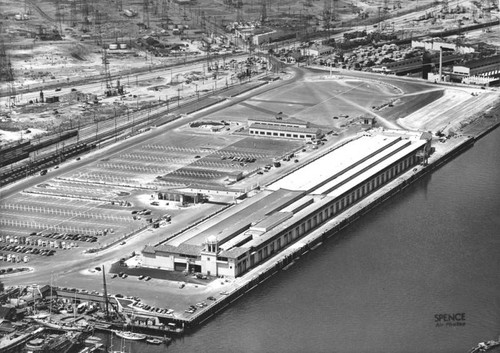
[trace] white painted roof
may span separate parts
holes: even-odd
[[[399,160],[412,153],[426,144],[426,140],[414,140],[411,145],[408,146],[384,160],[379,163],[365,172],[357,176],[348,182],[330,192],[327,196],[337,197],[361,183],[369,179],[387,167]]]
[[[357,165],[353,168],[340,175],[339,177],[335,178],[329,182],[315,190],[314,191],[315,194],[319,194],[328,193],[334,190],[336,187],[341,185],[350,179],[360,174],[379,163],[383,160],[388,158],[394,154],[398,151],[411,144],[411,142],[407,140],[401,140],[377,154],[363,162]]]
[[[400,139],[399,137],[391,137],[379,135],[373,136],[364,136],[332,151],[279,180],[269,185],[267,189],[276,190],[282,188],[290,190],[311,191],[321,183],[338,173],[351,167],[375,152],[391,144]]]

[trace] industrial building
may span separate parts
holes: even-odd
[[[495,55],[493,56],[470,61],[459,65],[454,65],[452,73],[455,79],[461,79],[462,83],[485,84],[490,84],[496,81],[500,78],[500,55]]]
[[[392,73],[396,75],[406,75],[411,73],[424,72],[429,72],[434,67],[439,67],[440,59],[440,52],[435,52],[424,56],[420,56],[382,64],[373,67],[371,71],[378,72]],[[443,51],[442,56],[442,64],[451,64],[462,59],[462,55],[458,53],[449,51]]]
[[[419,136],[406,137],[378,135],[360,137],[330,152],[273,183],[260,193],[236,205],[158,246],[146,246],[143,250],[143,265],[168,270],[198,272],[213,276],[238,277],[341,213],[378,189],[425,160],[430,148],[430,140]]]
[[[310,47],[301,49],[301,55],[317,57],[323,55],[327,55],[331,54],[335,52],[335,48],[327,45],[315,45]]]

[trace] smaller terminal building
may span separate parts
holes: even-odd
[[[265,117],[248,119],[249,131],[249,135],[276,138],[295,139],[304,140],[310,140],[319,139],[324,136],[324,134],[321,129],[305,121],[280,113],[272,117]]]
[[[430,140],[425,136],[390,136],[381,134],[373,136],[362,136],[330,152],[267,186],[265,190],[254,196],[230,207],[224,211],[160,245],[154,246],[146,246],[143,250],[143,265],[168,270],[197,272],[212,276],[238,277],[302,238],[318,227],[350,208],[383,186],[425,161],[430,149]]]

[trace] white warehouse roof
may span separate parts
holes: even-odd
[[[366,159],[400,140],[400,137],[391,137],[379,135],[373,136],[364,136],[332,151],[268,186],[269,190],[278,190],[282,188],[290,190],[297,190],[311,192],[316,188],[326,183],[339,173],[344,172]]]

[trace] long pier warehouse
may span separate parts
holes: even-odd
[[[328,153],[277,181],[269,185],[260,193],[232,207],[203,223],[184,232],[163,244],[155,246],[146,246],[143,250],[143,265],[170,270],[182,271],[187,270],[214,276],[238,277],[266,259],[356,203],[387,183],[418,164],[424,162],[430,150],[430,141],[424,134],[420,136],[391,136],[385,135],[363,136],[344,145]]]

